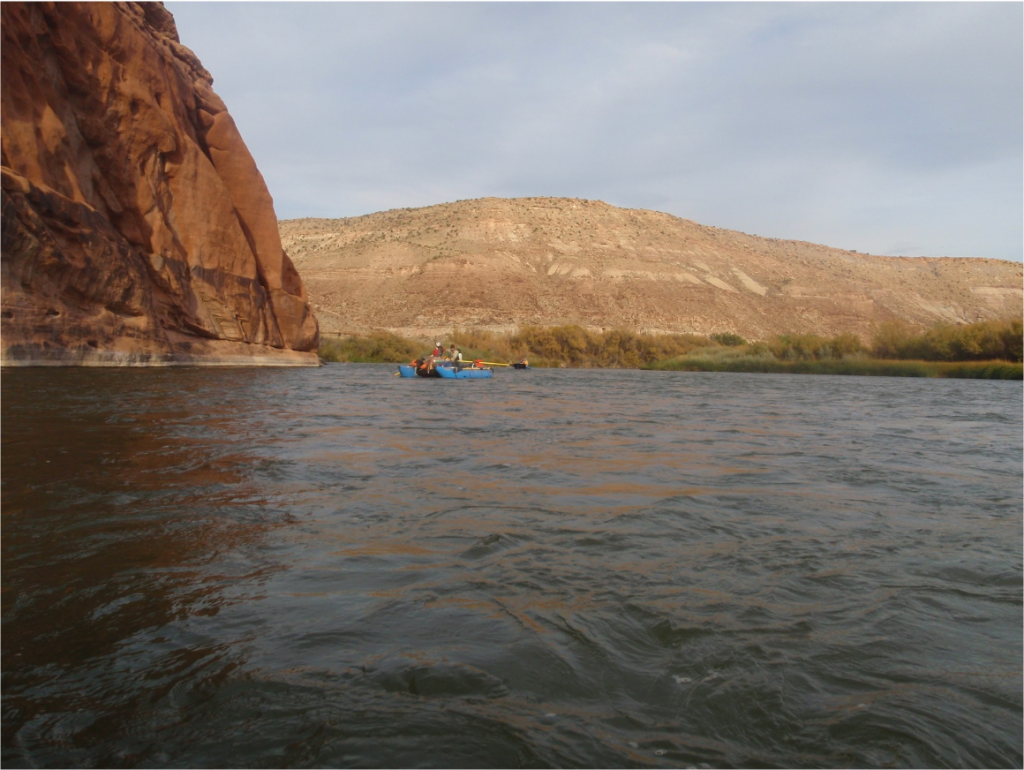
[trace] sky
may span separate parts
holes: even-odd
[[[766,237],[795,239],[880,255],[979,256],[1021,261],[1024,254],[1024,4],[1017,2],[804,3],[734,2],[454,2],[168,2],[183,44],[192,49],[214,77],[214,88],[230,110],[271,191],[278,218],[342,217],[484,197],[560,196],[600,200],[616,206],[657,210],[706,224]]]

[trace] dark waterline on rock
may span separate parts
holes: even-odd
[[[4,766],[425,766],[805,766],[1020,767],[1022,762],[1022,390],[1019,382],[602,371],[502,371],[489,381],[403,380],[386,365],[338,365],[303,370],[6,370],[2,378],[2,682]]]

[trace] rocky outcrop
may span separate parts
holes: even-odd
[[[104,365],[218,364],[315,365],[319,331],[301,279],[281,244],[272,198],[226,107],[211,88],[212,78],[192,52],[180,44],[172,16],[158,3],[4,3],[2,11],[2,131],[2,294],[0,298],[0,343],[3,364],[81,364]]]
[[[877,323],[898,318],[918,327],[1022,316],[1022,264],[983,258],[920,258],[872,256],[798,241],[764,238],[707,226],[659,212],[618,208],[598,201],[557,198],[489,199],[396,210],[354,218],[281,221],[282,240],[304,277],[325,332],[364,332],[384,328],[407,336],[433,339],[458,326],[506,332],[522,325],[578,324],[592,329],[625,328],[647,332],[737,333],[751,340],[787,333],[856,334],[868,339]]]

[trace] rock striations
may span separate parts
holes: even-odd
[[[867,338],[876,323],[897,318],[922,327],[938,322],[963,323],[1022,314],[1022,264],[980,258],[913,258],[873,256],[796,241],[763,238],[706,226],[654,211],[620,209],[598,201],[550,198],[472,200],[417,209],[396,210],[349,219],[309,219],[281,221],[282,240],[302,274],[325,332],[364,332],[380,328],[415,337],[432,337],[458,326],[505,331],[520,325],[577,324],[594,329],[621,328],[653,332],[736,333],[754,340],[781,333],[857,334]]]
[[[192,52],[180,44],[172,16],[158,3],[6,3],[2,3],[2,306],[0,345],[4,365],[43,364],[127,365],[218,364],[317,365],[318,329],[302,281],[282,247],[271,196],[228,111],[211,88],[212,78]]]

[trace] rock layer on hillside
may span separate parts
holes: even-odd
[[[81,364],[104,365],[218,364],[315,365],[319,331],[302,282],[281,244],[271,196],[226,107],[211,88],[212,78],[192,52],[180,44],[172,16],[158,3],[4,3],[2,11],[2,131],[2,282],[0,334],[3,364]]]
[[[593,329],[624,328],[648,332],[736,333],[753,340],[783,333],[857,334],[867,338],[876,323],[899,318],[920,327],[940,322],[959,323],[1022,315],[1022,264],[979,258],[916,258],[871,256],[803,242],[763,238],[706,226],[658,212],[617,208],[601,202],[572,199],[529,198],[472,200],[417,209],[395,210],[356,218],[287,220],[280,223],[283,242],[303,275],[325,332],[363,332],[383,328],[414,337],[431,337],[461,326],[506,331],[522,325],[578,324]]]

